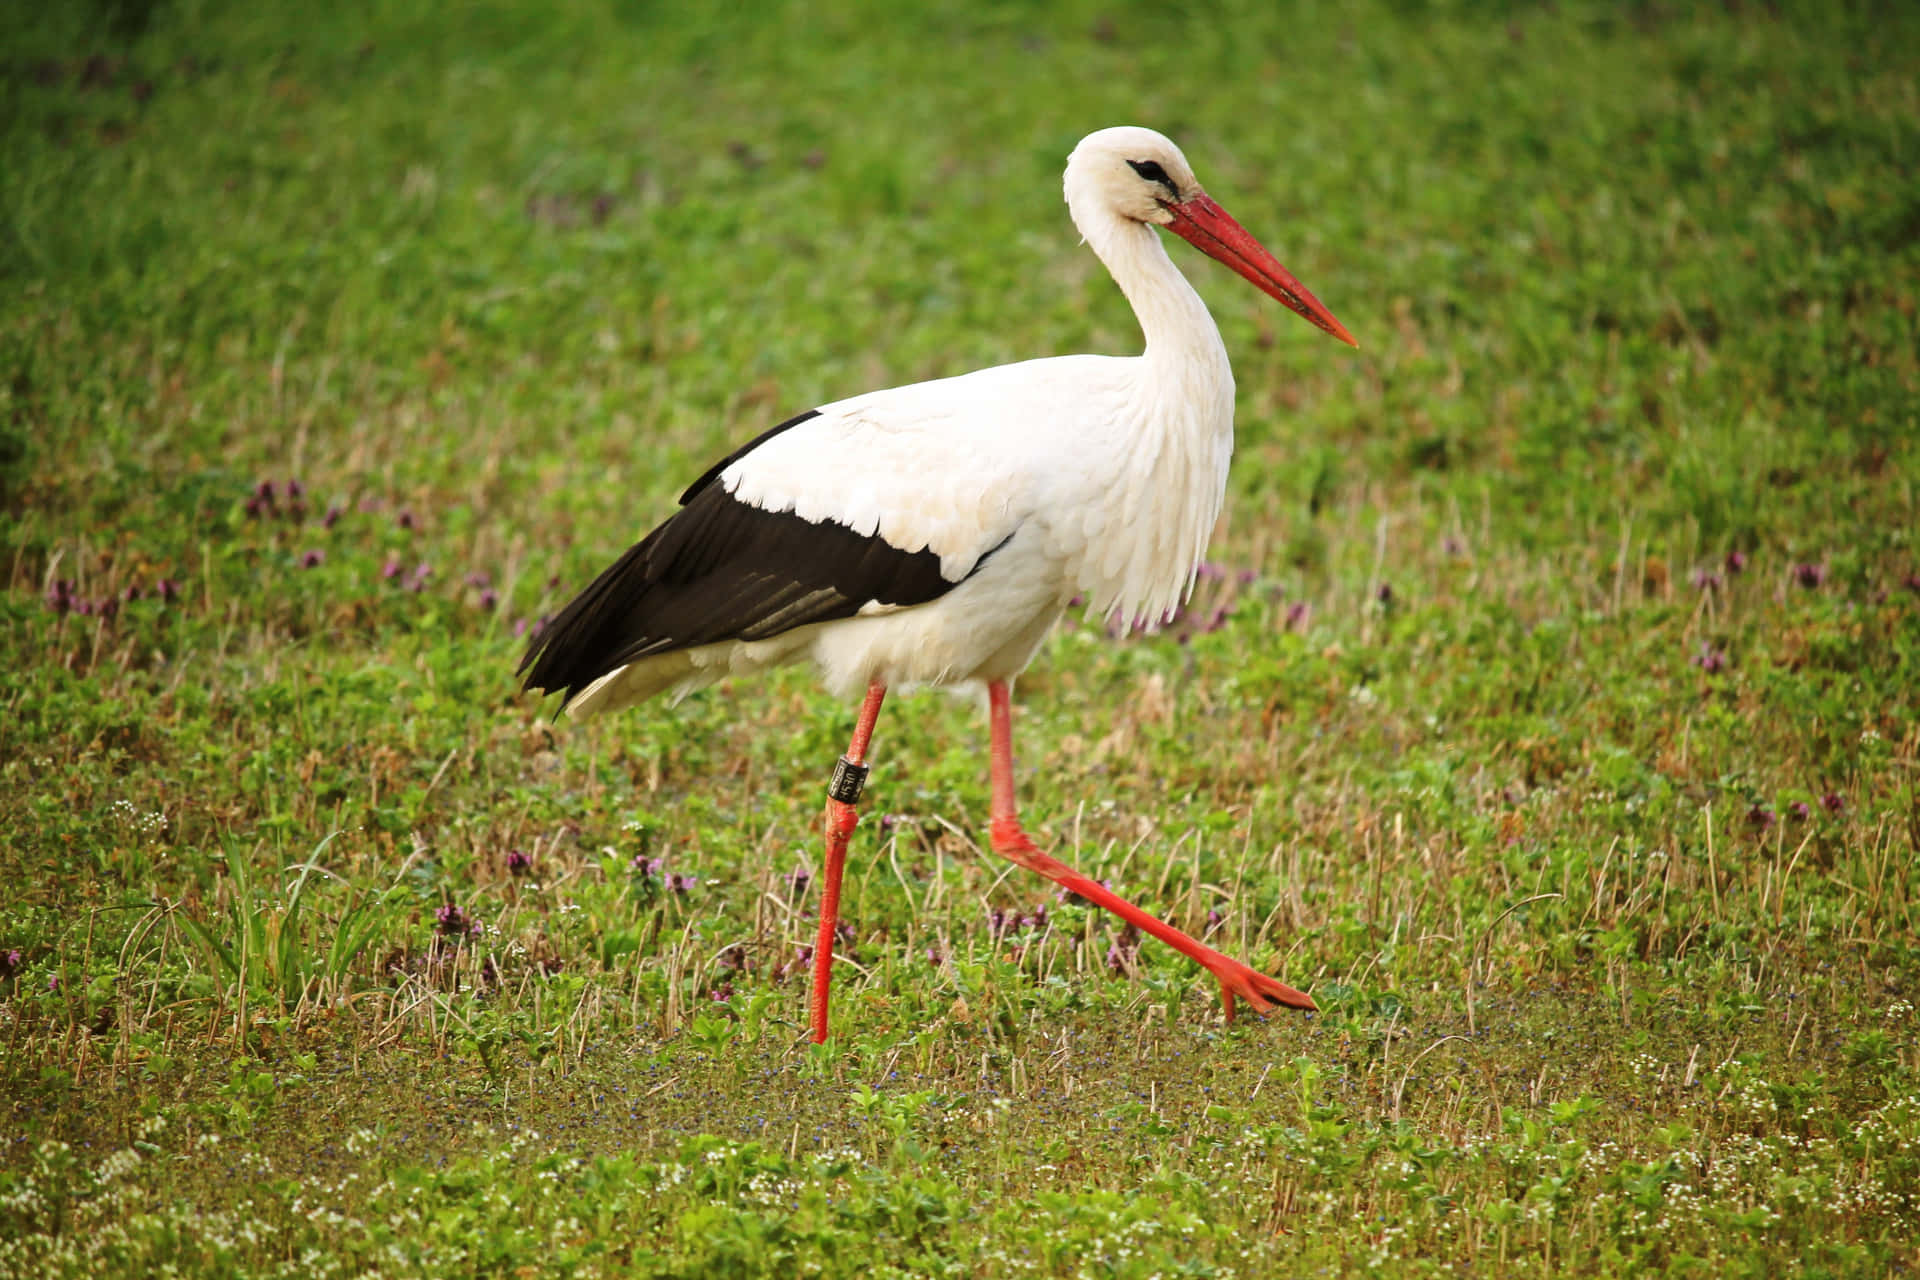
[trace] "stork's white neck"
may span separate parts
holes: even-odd
[[[1168,256],[1159,233],[1150,225],[1115,213],[1101,205],[1086,206],[1070,194],[1068,204],[1076,225],[1130,302],[1144,334],[1146,362],[1154,379],[1177,386],[1185,396],[1204,392],[1210,400],[1223,394],[1230,406],[1233,386],[1231,370],[1219,331],[1201,298]]]
[[[1233,438],[1234,383],[1224,344],[1202,300],[1169,257],[1155,228],[1113,211],[1109,202],[1076,188],[1074,168],[1069,167],[1068,203],[1077,226],[1132,304],[1146,341],[1144,356],[1130,363],[1134,376],[1128,411],[1131,442],[1100,502],[1114,506],[1111,534],[1099,547],[1090,547],[1075,582],[1096,610],[1125,618],[1157,622],[1184,599],[1221,507]]]

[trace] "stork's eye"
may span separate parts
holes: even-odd
[[[1130,167],[1145,180],[1157,183],[1164,187],[1172,198],[1179,200],[1179,191],[1177,186],[1157,161],[1138,161],[1128,160]]]

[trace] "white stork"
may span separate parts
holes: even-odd
[[[1073,596],[1116,620],[1159,620],[1186,598],[1221,506],[1233,438],[1234,383],[1225,348],[1204,303],[1168,257],[1155,228],[1169,229],[1334,337],[1358,345],[1329,311],[1200,187],[1179,148],[1148,128],[1114,127],[1087,135],[1070,155],[1063,185],[1071,219],[1131,302],[1145,336],[1144,355],[1045,358],[857,396],[782,421],[712,466],[680,495],[681,509],[626,552],[535,635],[521,666],[528,689],[565,692],[565,711],[580,717],[668,693],[675,699],[724,677],[807,660],[836,694],[866,693],[849,748],[830,782],[812,1001],[813,1039],[823,1042],[841,877],[874,724],[888,688],[985,684],[991,717],[991,848],[1185,952],[1218,979],[1228,1020],[1239,996],[1261,1011],[1277,1004],[1313,1010],[1311,997],[1194,940],[1040,850],[1022,830],[1015,811],[1009,691]]]

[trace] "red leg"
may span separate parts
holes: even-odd
[[[826,852],[823,874],[821,911],[814,955],[814,973],[811,1003],[813,1042],[822,1043],[828,1038],[828,1008],[833,949],[847,844],[859,818],[855,805],[865,775],[864,760],[886,691],[885,686],[876,683],[869,688],[848,749],[835,773],[834,788],[839,786],[849,767],[858,770],[859,781],[850,786],[851,802],[836,798],[831,787],[825,815]]]
[[[1015,811],[1011,738],[1010,691],[1006,682],[989,683],[991,734],[991,845],[996,852],[1021,865],[1042,874],[1163,941],[1199,962],[1220,982],[1226,1020],[1233,1020],[1236,996],[1243,997],[1259,1012],[1278,1004],[1311,1011],[1317,1007],[1309,996],[1214,950],[1123,899],[1077,871],[1040,851],[1021,828]]]

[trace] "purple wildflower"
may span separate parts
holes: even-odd
[[[722,981],[714,986],[710,992],[710,999],[716,1003],[727,1003],[735,991],[730,981]]]
[[[1724,579],[1720,573],[1703,567],[1695,570],[1691,577],[1692,584],[1696,590],[1707,592],[1717,592],[1724,586]]]
[[[324,529],[332,530],[345,513],[343,507],[337,502],[329,506],[323,517],[322,522]]]
[[[996,942],[1002,939],[1007,932],[1008,922],[1007,912],[1000,908],[993,908],[989,914],[989,934],[991,939]]]
[[[664,864],[663,859],[642,854],[635,854],[630,861],[630,870],[642,875],[658,879],[662,873]]]
[[[408,590],[416,594],[422,592],[432,572],[431,566],[425,562],[420,562],[409,576],[406,585]]]
[[[1138,929],[1129,922],[1111,944],[1106,959],[1107,968],[1116,974],[1125,974],[1136,965],[1140,944],[1140,935]]]
[[[775,968],[774,976],[779,979],[784,979],[802,971],[811,963],[814,953],[811,945],[800,945],[788,959]]]
[[[1390,584],[1382,582],[1377,588],[1375,593],[1377,601],[1383,606],[1388,606],[1392,604],[1394,599],[1394,593]]]
[[[1795,565],[1792,571],[1794,581],[1803,588],[1812,589],[1820,587],[1825,581],[1827,574],[1826,566],[1820,563],[1804,562]]]
[[[417,527],[416,516],[410,508],[403,508],[396,514],[396,522],[399,528],[410,531]]]
[[[318,549],[310,549],[302,555],[299,564],[304,569],[311,569],[319,566],[324,560],[324,552]]]
[[[790,893],[796,897],[804,894],[810,885],[811,877],[810,871],[805,866],[796,869],[787,877]]]
[[[1844,800],[1837,792],[1829,791],[1821,796],[1821,804],[1827,813],[1837,816],[1842,812],[1845,806]]]
[[[1790,804],[1789,810],[1796,821],[1805,822],[1811,815],[1811,808],[1806,802],[1796,800]]]
[[[299,501],[304,497],[304,485],[296,478],[288,478],[285,487],[285,494],[290,500]]]
[[[22,967],[22,953],[17,949],[12,949],[0,954],[0,979],[10,978],[16,975]]]
[[[498,600],[497,594],[493,589],[489,588],[481,592],[479,599],[479,607],[490,612],[497,608]]]
[[[479,935],[483,929],[474,917],[458,905],[449,903],[437,908],[435,914],[437,932],[443,937],[457,939]]]
[[[491,579],[489,574],[481,570],[468,571],[464,578],[465,585],[475,588],[484,589],[491,585]]]
[[[723,949],[717,956],[717,963],[722,970],[733,972],[746,972],[751,971],[752,965],[745,949],[737,944]]]
[[[381,575],[383,580],[391,581],[399,577],[403,571],[399,559],[394,556],[389,556],[382,566]]]
[[[1218,929],[1224,923],[1224,914],[1217,908],[1210,908],[1207,916],[1205,934],[1209,935]]]
[[[52,974],[48,976],[47,989],[50,993],[57,993],[61,987],[61,980],[58,974]]]
[[[850,923],[842,921],[837,924],[835,930],[835,939],[839,943],[851,946],[856,936],[853,927]]]
[[[1442,552],[1449,556],[1459,556],[1464,554],[1465,550],[1464,544],[1456,535],[1448,534],[1443,537],[1442,544]]]
[[[162,577],[156,585],[156,591],[162,601],[170,603],[178,600],[180,595],[180,586],[176,581]]]
[[[1700,668],[1707,674],[1714,675],[1724,671],[1728,664],[1727,656],[1724,651],[1714,648],[1707,642],[1703,641],[1697,654],[1689,661]]]
[[[1202,561],[1194,568],[1194,577],[1196,581],[1203,582],[1223,579],[1226,575],[1221,566],[1211,561]]]
[[[516,639],[524,637],[528,628],[528,620],[523,617],[515,620],[512,630]]]
[[[1774,825],[1776,818],[1774,812],[1757,802],[1748,810],[1747,819],[1749,825],[1760,831],[1764,831]]]
[[[245,510],[250,517],[262,518],[279,514],[279,506],[276,488],[272,482],[263,480],[257,484],[245,505]]]
[[[524,876],[530,873],[532,866],[532,856],[523,850],[515,849],[508,852],[505,860],[506,868],[510,874],[517,877]]]
[[[1920,593],[1920,571],[1908,573],[1903,580],[1903,585],[1907,590]]]
[[[74,593],[74,584],[68,579],[56,579],[49,587],[46,593],[46,604],[55,612],[62,615],[73,611],[78,603]]]
[[[1284,623],[1287,630],[1304,630],[1306,624],[1309,619],[1311,611],[1310,605],[1304,601],[1297,601],[1288,606],[1285,614]]]
[[[1748,563],[1748,558],[1746,554],[1738,550],[1730,550],[1724,560],[1724,566],[1729,574],[1738,574],[1744,571]]]
[[[129,584],[122,593],[122,601],[129,602],[141,599],[144,593],[141,587],[137,584]]]
[[[110,597],[92,604],[92,612],[103,619],[110,620],[118,615],[119,607],[119,600]]]
[[[667,879],[667,886],[671,892],[684,895],[697,886],[698,882],[696,876],[689,874],[670,874]]]
[[[903,819],[903,815],[892,813],[883,813],[878,820],[878,829],[880,834],[886,834],[892,831]]]
[[[942,950],[936,946],[929,946],[925,952],[928,963],[937,968],[945,962],[945,956]]]

